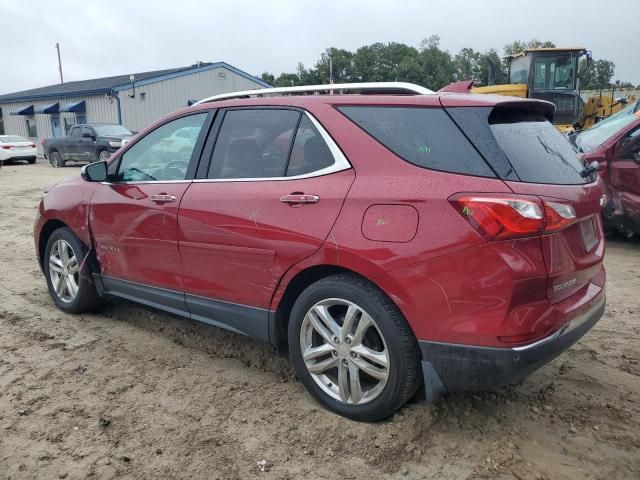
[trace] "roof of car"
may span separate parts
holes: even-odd
[[[442,106],[445,102],[447,106],[455,107],[464,106],[495,106],[499,104],[515,103],[522,104],[528,103],[554,106],[548,101],[498,95],[459,93],[437,93],[428,95],[376,95],[364,94],[271,96],[248,98],[240,98],[203,103],[184,108],[180,112],[191,111],[197,111],[221,108],[255,106],[280,106],[303,107],[323,104],[332,105],[409,106]]]

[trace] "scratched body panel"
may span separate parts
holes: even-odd
[[[211,182],[193,183],[183,198],[178,219],[181,257],[183,265],[185,290],[195,295],[264,308],[268,308],[278,282],[291,266],[316,252],[326,239],[342,207],[346,195],[355,177],[352,169],[327,176],[292,180],[276,180],[256,182]],[[293,206],[280,202],[280,197],[297,192],[303,192],[320,196],[318,203]]]

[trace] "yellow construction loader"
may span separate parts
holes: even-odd
[[[634,96],[615,100],[613,93],[591,97],[585,102],[580,98],[578,69],[580,57],[585,56],[590,64],[591,56],[589,51],[581,47],[574,48],[531,48],[507,57],[508,67],[508,83],[504,85],[495,85],[495,66],[490,64],[489,85],[482,87],[472,87],[470,92],[478,94],[496,94],[539,99],[550,101],[556,105],[554,123],[560,131],[567,132],[588,128],[599,120],[620,110],[628,103],[635,100]]]

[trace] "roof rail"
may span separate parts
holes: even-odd
[[[279,96],[301,94],[319,94],[320,92],[337,93],[342,93],[347,90],[365,93],[392,94],[416,94],[423,95],[436,93],[431,90],[415,84],[403,82],[367,82],[363,83],[326,84],[322,85],[310,85],[287,87],[277,87],[243,91],[227,93],[217,95],[205,98],[192,105],[237,98],[244,98],[270,96]]]

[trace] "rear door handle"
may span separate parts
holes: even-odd
[[[280,201],[291,205],[302,204],[310,204],[319,203],[320,197],[316,195],[302,194],[298,194],[294,193],[294,194],[285,195],[280,197]]]
[[[162,193],[164,194],[159,194],[153,195],[149,198],[153,201],[157,203],[171,203],[175,202],[178,198],[174,195],[166,194]]]

